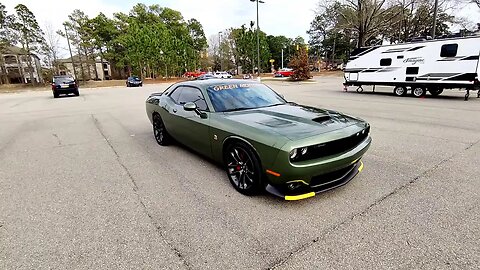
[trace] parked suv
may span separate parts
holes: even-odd
[[[76,96],[79,96],[79,88],[77,82],[73,77],[67,75],[64,75],[60,76],[54,76],[51,85],[54,98],[58,98],[60,94],[68,94],[72,93]]]

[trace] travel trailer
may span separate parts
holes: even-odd
[[[480,36],[426,40],[408,43],[360,48],[353,51],[345,68],[345,90],[350,86],[357,86],[357,92],[362,92],[365,85],[375,85],[393,86],[395,96],[406,96],[409,89],[414,97],[422,97],[426,95],[427,91],[434,96],[441,94],[444,89],[451,89],[455,88],[466,89],[465,101],[467,100],[471,90],[478,90],[476,97],[480,97],[480,84],[479,80],[480,74],[479,66],[480,46]]]

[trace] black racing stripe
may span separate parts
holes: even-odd
[[[424,46],[419,46],[412,48],[407,51],[415,51],[419,49],[426,47]]]
[[[443,80],[448,81],[474,81],[477,76],[477,74],[475,73],[466,73],[455,76]]]
[[[460,59],[461,60],[478,60],[479,58],[479,56],[477,55],[474,55],[470,56]]]
[[[459,73],[427,73],[429,74],[424,74],[418,77],[438,77],[443,78],[450,77],[461,74]]]
[[[370,73],[379,71],[381,69],[370,69],[362,71],[362,73]]]
[[[441,78],[422,78],[418,77],[417,76],[416,81],[435,81],[443,79]]]

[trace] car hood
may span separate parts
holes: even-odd
[[[271,133],[275,133],[283,136],[291,140],[298,140],[340,129],[356,124],[364,121],[333,111],[294,104],[285,104],[276,106],[224,113],[224,117],[232,121]]]

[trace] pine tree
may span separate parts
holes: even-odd
[[[44,38],[44,34],[39,25],[34,15],[26,6],[22,4],[18,4],[15,8],[16,14],[14,21],[14,28],[18,32],[19,40],[22,46],[23,50],[26,55],[26,59],[30,78],[32,84],[36,83],[33,76],[32,53],[41,53],[42,48],[44,48],[46,43]]]

